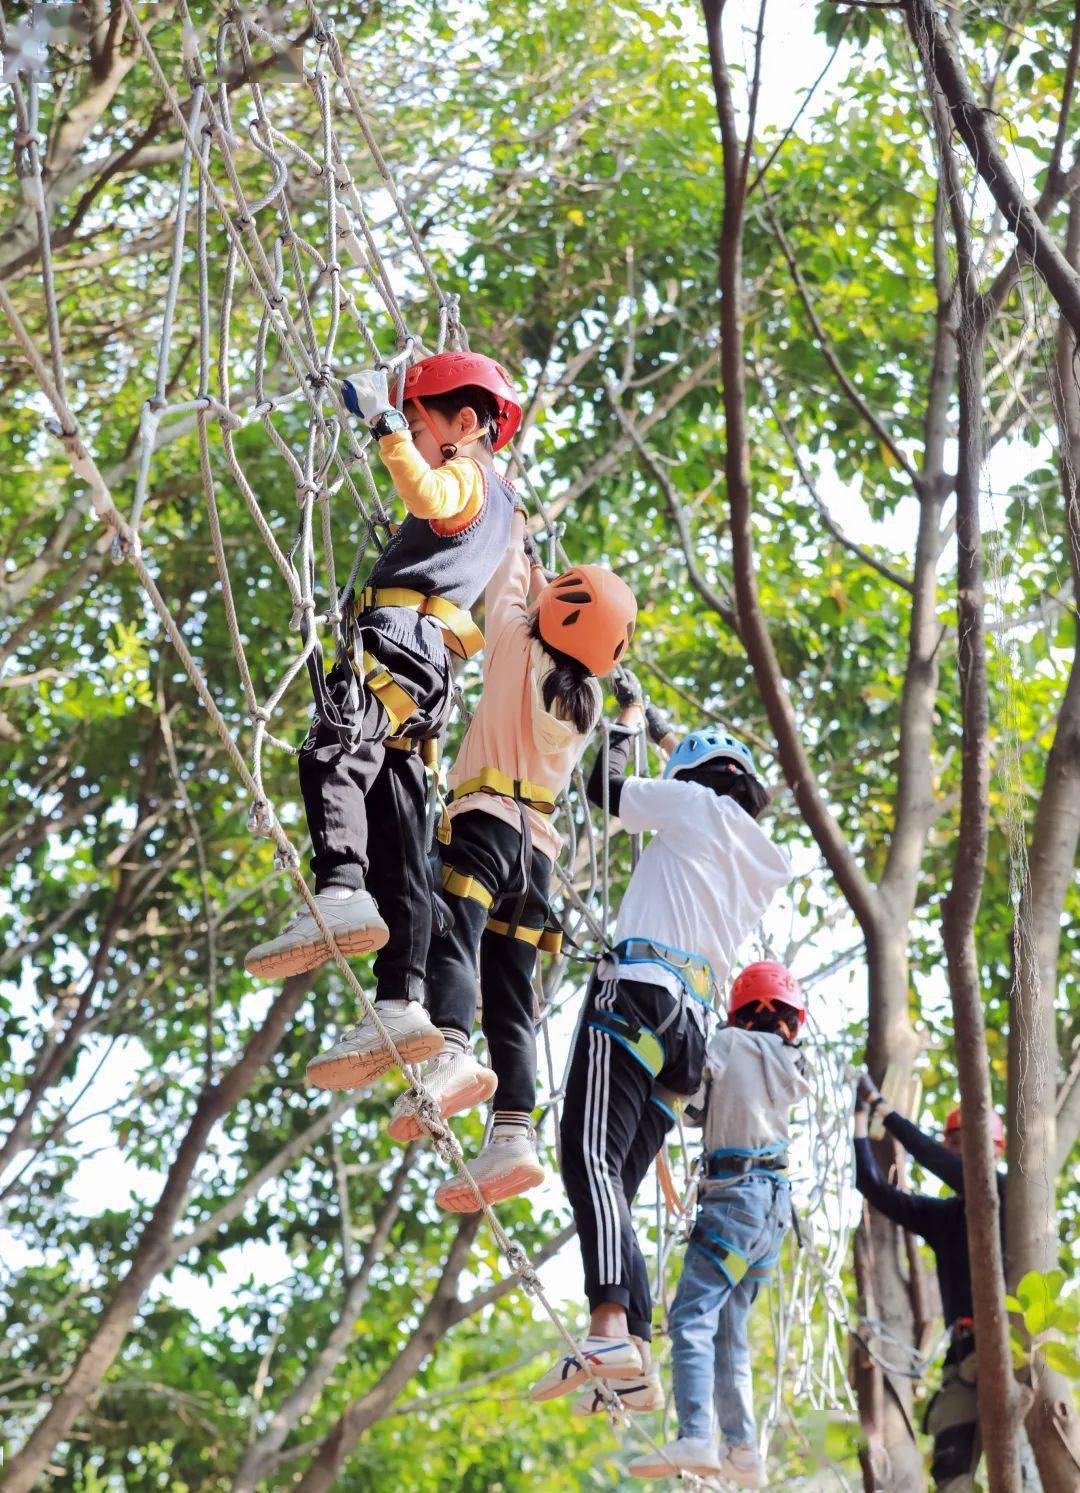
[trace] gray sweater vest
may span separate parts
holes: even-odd
[[[447,536],[438,534],[429,521],[409,515],[397,530],[368,575],[366,585],[378,588],[406,587],[426,595],[438,595],[466,610],[475,604],[507,549],[516,497],[510,484],[492,469],[481,467],[485,488],[485,503],[479,515],[461,532]],[[361,627],[377,630],[409,650],[435,662],[445,663],[445,647],[438,623],[407,608],[376,608],[362,615]]]

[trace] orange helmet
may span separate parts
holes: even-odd
[[[422,402],[424,396],[442,395],[467,386],[478,387],[493,396],[498,411],[498,433],[491,443],[495,452],[511,440],[520,425],[522,410],[519,397],[505,369],[494,360],[484,355],[465,351],[441,352],[421,360],[410,367],[406,373],[403,400],[415,402],[436,440],[441,440]]]
[[[995,1152],[999,1156],[1005,1153],[1005,1138],[1004,1123],[996,1110],[991,1112],[991,1131]],[[958,1107],[950,1112],[946,1119],[944,1128],[946,1136],[962,1129],[962,1109]]]
[[[806,1018],[806,1002],[799,983],[784,964],[774,961],[759,961],[746,966],[732,983],[729,999],[729,1016],[733,1016],[742,1007],[754,1003],[769,1011],[776,1002],[791,1008],[796,1013],[800,1025]]]
[[[582,663],[595,675],[606,675],[616,667],[633,635],[637,612],[636,600],[629,586],[609,569],[592,564],[573,567],[554,579],[541,593],[537,610],[540,638],[554,649]]]

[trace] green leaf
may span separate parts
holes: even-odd
[[[1080,1359],[1073,1350],[1063,1343],[1053,1340],[1040,1343],[1038,1350],[1050,1367],[1074,1380],[1080,1380]]]
[[[1016,1294],[1025,1312],[1037,1303],[1048,1303],[1050,1298],[1046,1277],[1038,1271],[1030,1271],[1022,1278],[1017,1287]]]

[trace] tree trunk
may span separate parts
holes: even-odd
[[[974,313],[970,260],[964,244],[958,246],[962,307],[959,338],[960,427],[957,490],[957,548],[958,663],[962,709],[962,747],[961,809],[952,884],[943,907],[943,932],[953,1009],[959,1086],[963,1105],[962,1131],[965,1211],[972,1283],[981,1430],[991,1493],[1020,1493],[1018,1389],[1013,1374],[1004,1296],[1004,1272],[995,1163],[991,1133],[992,1101],[975,930],[984,877],[989,824],[989,708],[987,688],[979,492],[982,463],[983,375],[985,324]]]
[[[919,1046],[910,1021],[906,929],[880,925],[866,938],[869,973],[869,1008],[867,1063],[871,1075],[879,1085],[890,1068],[907,1077],[913,1068]],[[886,1387],[881,1369],[875,1367],[874,1402],[880,1406],[880,1434],[885,1453],[884,1465],[875,1469],[879,1481],[874,1485],[885,1493],[912,1493],[926,1484],[922,1452],[911,1430],[914,1422],[913,1381],[894,1376]],[[874,1311],[865,1310],[901,1342],[914,1343],[914,1315],[910,1282],[904,1275],[901,1231],[875,1210],[869,1210],[870,1259],[873,1271]]]
[[[1007,1197],[1008,1278],[1012,1287],[1030,1270],[1048,1272],[1057,1266],[1056,1190],[1060,1151],[1056,1117],[1058,1051],[1055,1016],[1062,910],[1075,864],[1080,831],[1080,659],[1076,648],[1051,747],[1033,829],[1013,939],[1014,964],[1010,1003],[1009,1060],[1009,1179]],[[1027,1417],[1029,1435],[1046,1493],[1073,1493],[1080,1484],[1080,1428],[1070,1387],[1063,1377],[1043,1367],[1030,1386],[1036,1396]],[[1059,321],[1054,401],[1057,414],[1061,486],[1075,595],[1080,599],[1080,502],[1077,486],[1080,463],[1080,397],[1074,371],[1078,340],[1064,317]],[[1080,198],[1070,200],[1067,252],[1071,265],[1080,262]]]
[[[129,1267],[102,1314],[94,1335],[90,1338],[45,1415],[22,1450],[11,1461],[4,1482],[5,1493],[29,1493],[44,1474],[56,1449],[83,1413],[119,1353],[146,1292],[158,1273],[170,1263],[174,1227],[187,1199],[194,1170],[216,1122],[238,1102],[278,1044],[285,1027],[310,989],[314,972],[287,980],[258,1031],[252,1036],[242,1056],[224,1076],[204,1089],[171,1165],[162,1192],[132,1254]]]

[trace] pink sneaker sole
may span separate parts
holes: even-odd
[[[307,972],[332,958],[329,944],[321,937],[310,943],[256,959],[245,959],[245,970],[254,976],[265,978],[285,978]],[[374,926],[337,935],[337,942],[342,954],[348,957],[359,957],[383,948],[389,938],[388,930],[383,926]]]
[[[440,1113],[443,1118],[448,1118],[482,1104],[492,1097],[498,1085],[497,1075],[492,1070],[484,1069],[472,1075],[463,1082],[444,1091],[440,1099]],[[406,1113],[392,1120],[387,1127],[388,1134],[397,1142],[407,1144],[427,1133],[414,1114]]]
[[[313,1060],[307,1067],[306,1078],[311,1085],[324,1090],[342,1091],[366,1087],[397,1066],[394,1056],[383,1047],[363,1053],[349,1053],[330,1061]],[[427,1061],[444,1047],[443,1035],[437,1031],[433,1034],[420,1033],[402,1040],[395,1044],[404,1062],[412,1064]]]
[[[522,1162],[498,1178],[481,1185],[480,1190],[484,1202],[490,1205],[518,1196],[537,1186],[544,1180],[545,1174],[543,1167],[538,1163]],[[437,1192],[435,1200],[438,1206],[448,1212],[467,1213],[479,1211],[473,1191],[462,1181],[447,1183]]]

